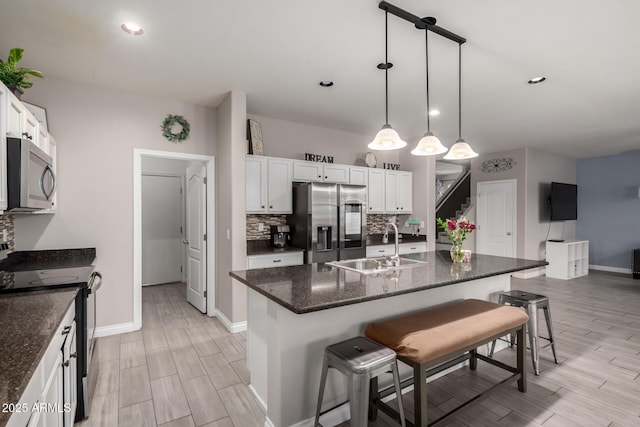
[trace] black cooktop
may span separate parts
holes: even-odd
[[[95,259],[95,248],[86,249],[71,249],[15,252],[9,255],[7,259],[0,262],[0,293],[9,293],[68,287],[81,287],[87,284],[94,269]]]

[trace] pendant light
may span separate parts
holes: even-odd
[[[459,44],[459,138],[449,151],[444,157],[444,159],[449,160],[461,160],[470,159],[478,156],[478,154],[472,150],[471,146],[462,139],[461,132],[461,125],[462,121],[461,116],[461,44]]]
[[[425,25],[425,46],[426,68],[426,88],[427,110],[427,131],[419,141],[416,146],[411,152],[412,155],[423,156],[438,155],[447,152],[447,148],[443,146],[439,139],[430,131],[430,114],[429,91],[429,69],[428,46],[428,35],[429,31],[427,25]],[[433,20],[435,24],[435,19],[433,19]]]
[[[385,70],[385,123],[375,137],[372,142],[368,144],[368,148],[374,150],[393,150],[405,147],[407,143],[401,139],[399,135],[391,126],[388,119],[388,70],[394,65],[388,62],[388,12],[385,11],[385,63],[378,64],[377,68]]]

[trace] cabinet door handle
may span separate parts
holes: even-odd
[[[69,367],[70,363],[70,361],[68,360],[62,363],[63,368],[64,367]]]
[[[328,176],[323,177],[326,179],[328,179]]]
[[[412,247],[409,249],[413,250],[416,250],[416,247]]]
[[[399,209],[403,210],[405,208],[402,207]]]
[[[281,259],[277,259],[276,261],[274,258],[273,263],[277,263],[281,262]]]
[[[262,205],[261,204],[261,208],[264,208],[266,206]]]
[[[370,207],[370,211],[371,210],[374,208]]]
[[[505,233],[508,235],[506,236],[510,236],[513,234],[510,232]]]
[[[270,209],[274,208],[272,207],[274,206],[269,206]]]
[[[70,358],[77,358],[77,352],[73,352],[75,353],[70,354]]]
[[[318,175],[318,178],[322,178],[322,176],[320,175]]]
[[[379,253],[383,253],[386,251],[384,250],[378,250]]]
[[[62,331],[61,333],[62,335],[66,335],[70,332],[71,328],[71,326],[65,326]]]

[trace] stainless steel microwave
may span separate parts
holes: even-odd
[[[7,211],[14,212],[30,212],[38,210],[51,208],[53,196],[56,190],[56,177],[53,169],[52,158],[39,148],[31,140],[8,137],[7,142]]]

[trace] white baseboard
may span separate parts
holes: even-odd
[[[522,271],[512,273],[512,276],[517,278],[526,279],[537,277],[545,275],[546,271],[546,267],[540,267],[538,268],[530,269]]]
[[[250,384],[249,383],[248,388],[251,390],[258,402],[261,406],[266,413],[267,411],[267,406],[263,399],[259,396],[254,387]]]
[[[632,274],[632,269],[630,268],[625,268],[613,267],[597,265],[591,265],[590,263],[589,268],[590,269],[602,271],[619,273],[630,274]]]
[[[233,323],[219,310],[216,310],[215,315],[223,324],[228,331],[232,333],[242,332],[247,330],[247,322],[245,321]]]
[[[121,334],[131,332],[135,330],[133,322],[124,323],[106,326],[100,327],[96,327],[94,336],[98,337],[103,337]]]

